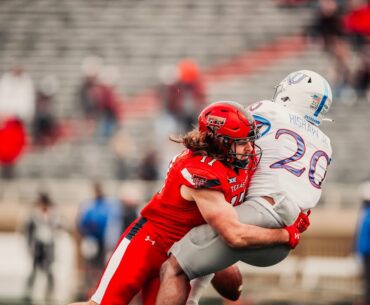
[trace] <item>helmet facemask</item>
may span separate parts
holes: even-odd
[[[222,159],[228,164],[230,164],[233,168],[244,169],[255,169],[259,162],[260,158],[262,154],[262,150],[255,142],[260,136],[259,130],[257,128],[253,128],[247,138],[242,138],[234,139],[230,137],[224,136],[218,136],[219,142],[222,147],[223,155]],[[241,144],[246,144],[251,142],[252,150],[246,153],[237,153],[236,145]]]

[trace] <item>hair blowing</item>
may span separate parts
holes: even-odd
[[[222,146],[221,139],[217,137],[211,132],[201,132],[197,129],[193,129],[180,138],[175,138],[171,136],[169,139],[177,143],[181,143],[195,154],[200,155],[206,155],[221,160],[225,159],[224,147]]]

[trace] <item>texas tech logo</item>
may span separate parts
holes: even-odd
[[[212,126],[216,128],[219,128],[225,124],[226,120],[225,118],[220,117],[212,115],[209,115],[207,118],[207,125],[211,127]]]
[[[197,188],[200,188],[205,186],[207,182],[207,179],[203,177],[197,175],[193,175],[192,178],[192,180],[194,184]]]

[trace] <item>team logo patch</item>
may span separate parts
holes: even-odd
[[[207,122],[208,126],[213,126],[217,128],[219,128],[225,124],[226,120],[226,118],[215,116],[213,115],[209,115],[207,118]]]
[[[192,180],[194,184],[197,188],[204,187],[207,183],[207,178],[196,175],[192,175]]]
[[[148,234],[144,240],[145,240],[145,241],[150,243],[154,246],[156,242],[156,241],[152,239]]]
[[[228,178],[228,183],[230,184],[238,182],[237,181],[237,177],[231,177],[233,178]]]

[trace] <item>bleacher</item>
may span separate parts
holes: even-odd
[[[62,99],[57,109],[61,115],[70,115],[74,113],[73,89],[79,82],[79,66],[84,57],[93,53],[104,57],[108,63],[118,65],[123,75],[121,84],[122,92],[132,95],[158,83],[158,69],[165,64],[173,64],[183,57],[191,57],[196,59],[202,67],[206,68],[214,65],[221,61],[239,54],[246,49],[252,49],[265,42],[287,35],[296,33],[311,15],[309,11],[299,11],[299,15],[293,15],[288,11],[278,9],[272,1],[257,2],[235,0],[224,3],[220,1],[171,1],[167,0],[155,1],[124,1],[112,0],[103,2],[99,1],[70,0],[61,2],[44,0],[18,1],[2,1],[0,12],[3,41],[0,62],[1,67],[6,66],[12,57],[20,57],[24,58],[32,74],[37,78],[46,73],[55,73],[63,80]]]
[[[123,128],[135,137],[138,152],[130,163],[137,164],[144,145],[152,136],[148,131],[152,127],[145,112],[150,111],[154,118],[160,111],[158,102],[152,108],[140,107],[136,97],[149,88],[154,88],[159,82],[158,72],[161,66],[175,63],[184,56],[194,58],[206,73],[224,66],[234,58],[260,48],[286,37],[300,33],[312,16],[312,8],[282,9],[276,6],[273,1],[254,2],[234,0],[227,3],[208,1],[107,1],[103,4],[99,1],[62,1],[35,0],[31,1],[3,1],[0,10],[1,34],[3,38],[0,53],[0,68],[5,71],[13,58],[22,58],[37,83],[44,74],[54,74],[61,80],[61,88],[54,108],[60,119],[76,119],[80,117],[76,92],[81,77],[80,66],[84,57],[93,54],[104,56],[107,63],[117,65],[122,73],[119,89],[127,97],[125,107],[128,111],[123,123]],[[290,71],[302,68],[312,69],[326,75],[329,69],[330,59],[315,45],[305,44],[301,50],[286,54],[280,58],[257,65],[245,75],[230,75],[224,80],[210,81],[208,85],[209,100],[232,99],[247,103],[263,98],[271,98],[274,85]],[[54,148],[46,153],[32,152],[26,155],[19,166],[19,175],[23,177],[76,177],[93,177],[100,174],[104,178],[111,177],[116,158],[109,150],[89,139],[73,139]],[[324,125],[324,129],[333,138],[334,162],[327,181],[358,183],[369,175],[370,167],[359,158],[352,159],[353,154],[366,155],[367,143],[362,139],[368,136],[360,131],[368,129],[366,117],[370,114],[367,105],[350,109],[334,103],[332,114],[335,119],[335,129]],[[99,169],[94,171],[86,156],[88,151],[93,155]],[[78,136],[80,125],[71,125],[72,132]],[[351,121],[357,123],[349,125],[347,121],[351,114]],[[231,73],[225,67],[223,73]],[[135,113],[131,108],[140,108]]]

